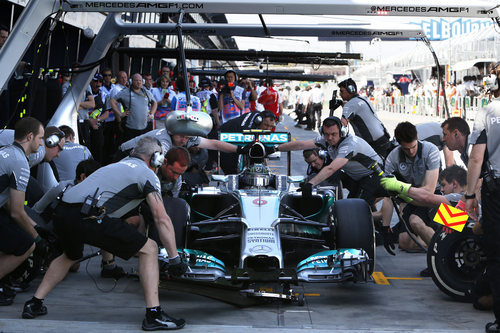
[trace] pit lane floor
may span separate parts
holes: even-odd
[[[420,278],[419,273],[426,265],[426,254],[410,254],[398,250],[395,257],[388,255],[380,245],[377,249],[377,282],[358,284],[300,284],[294,291],[306,294],[304,307],[276,302],[241,308],[196,294],[160,289],[160,301],[164,309],[173,316],[186,318],[187,324],[182,332],[302,332],[306,331],[349,332],[484,332],[484,325],[493,318],[492,313],[474,310],[471,304],[456,302],[438,290],[431,278]],[[35,280],[28,291],[18,294],[13,305],[0,307],[0,332],[139,332],[144,313],[144,303],[139,281],[135,278],[121,278],[111,292],[99,291],[90,276],[94,277],[99,288],[106,290],[113,288],[114,282],[99,277],[100,259],[94,258],[83,263],[77,273],[71,273],[53,291],[46,299],[48,315],[32,320],[20,319],[23,303],[31,297],[40,279]],[[286,126],[297,140],[312,138],[316,133],[294,128],[291,119],[287,118],[281,126]],[[294,175],[302,174],[305,169],[301,152],[295,152],[292,161]],[[379,114],[391,133],[400,118],[391,114]],[[137,259],[133,258],[127,262],[117,259],[118,264],[131,271],[137,268]],[[276,167],[285,162],[283,158],[273,162]],[[86,254],[96,250],[86,246]]]

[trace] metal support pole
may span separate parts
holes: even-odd
[[[442,85],[444,101],[444,108],[448,119],[450,116],[446,99],[445,87],[444,80],[442,77],[441,73],[439,60],[428,38],[426,37],[421,38],[428,47],[434,59],[435,63],[437,67],[438,83],[437,81],[436,106],[436,111],[438,116],[439,114],[439,103],[440,85]]]
[[[184,80],[186,100],[186,106],[187,104],[186,112],[191,111],[192,107],[190,95],[189,83],[187,75],[186,57],[185,56],[182,37],[182,21],[185,11],[181,10],[179,15],[179,19],[176,27],[178,39],[178,44],[181,63]]]
[[[87,71],[79,73],[71,80],[71,85],[56,111],[49,124],[54,126],[69,125],[76,130],[77,126],[76,113],[85,91],[97,69],[97,65],[96,67]],[[92,63],[97,61],[107,54],[110,47],[117,39],[120,33],[119,27],[116,23],[121,14],[113,14],[108,15],[100,30],[107,33],[99,33],[94,40],[83,61],[84,64]]]

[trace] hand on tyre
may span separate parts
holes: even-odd
[[[265,150],[266,156],[268,156],[276,152],[278,150],[273,146],[265,146]]]
[[[390,226],[382,226],[381,230],[381,234],[383,238],[383,243],[384,247],[389,254],[395,256],[394,249],[395,251],[395,246],[392,240],[392,236],[393,234],[391,229]]]
[[[243,146],[238,146],[236,152],[236,153],[242,155],[240,154],[246,155],[248,154],[250,150],[254,143],[255,142],[251,142]]]
[[[380,181],[381,186],[386,190],[392,192],[393,192],[407,196],[408,196],[408,192],[412,184],[408,184],[397,180],[396,178],[392,177],[388,177],[386,178],[382,178]]]
[[[173,276],[174,277],[178,277],[185,273],[187,269],[187,265],[178,255],[177,257],[169,259],[169,264],[168,271],[169,275]]]
[[[300,189],[302,192],[302,197],[305,198],[311,198],[312,196],[312,184],[308,182],[303,182],[299,184]]]

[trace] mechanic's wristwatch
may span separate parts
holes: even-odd
[[[474,193],[470,195],[469,196],[466,192],[464,195],[465,199],[474,199],[476,198],[476,194]]]

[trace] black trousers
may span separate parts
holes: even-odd
[[[315,128],[315,123],[317,124],[317,128],[319,128],[321,125],[322,103],[313,103],[312,106],[312,116],[310,120],[311,124],[310,123],[310,127]]]
[[[374,210],[374,203],[376,198],[381,197],[388,197],[389,195],[385,189],[380,185],[380,181],[379,177],[373,174],[364,177],[359,180],[355,180],[348,176],[347,174],[343,173],[341,177],[343,186],[349,190],[348,198],[359,198],[364,199]]]
[[[103,163],[104,145],[104,130],[103,126],[100,126],[96,129],[90,128],[90,146],[89,148],[92,154],[94,160],[99,161],[97,162]]]
[[[499,218],[500,214],[500,202],[498,198],[500,197],[500,181],[497,181],[496,189],[490,190],[484,183],[481,190],[482,204],[482,227],[484,232],[483,239],[483,245],[487,258],[486,278],[489,282],[493,296],[494,306],[494,312],[497,322],[500,322],[500,222]]]

